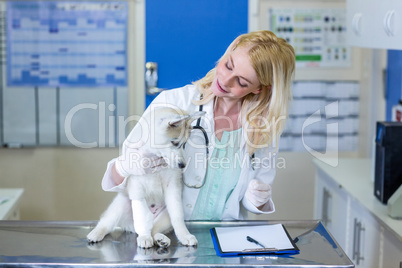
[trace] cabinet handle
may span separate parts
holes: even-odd
[[[387,26],[390,36],[394,36],[393,25],[393,20],[395,12],[396,11],[392,10],[388,12]]]
[[[361,222],[359,222],[358,225],[358,235],[357,233],[358,239],[358,249],[357,264],[361,263],[360,262],[360,260],[364,260],[363,252],[362,252],[361,248],[362,240],[361,242],[362,235],[362,231],[366,231],[365,230]]]
[[[322,221],[325,226],[329,223],[331,222],[331,221],[328,215],[329,205],[329,200],[331,197],[330,191],[328,190],[324,187],[323,190],[323,195],[322,212]]]
[[[361,236],[362,238],[361,232],[366,230],[365,229],[364,227],[363,227],[361,222],[359,222],[355,217],[354,222],[354,226],[353,245],[353,255],[352,259],[356,261],[356,265],[359,265],[360,261],[363,260],[364,260],[364,256],[362,255],[361,248]]]
[[[352,254],[352,259],[355,260],[357,255],[358,254],[356,249],[357,247],[357,220],[355,217],[354,221],[354,225],[353,238],[353,247],[352,251],[353,255]]]
[[[383,26],[384,30],[388,36],[392,37],[393,35],[394,37],[394,31],[393,33],[392,24],[393,26],[392,20],[394,16],[395,12],[394,10],[388,10],[386,14],[383,21]]]
[[[352,27],[353,31],[356,35],[360,35],[361,31],[360,20],[361,22],[362,15],[361,13],[357,13],[353,16],[352,23]]]

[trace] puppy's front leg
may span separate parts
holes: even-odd
[[[107,209],[103,214],[100,219],[97,225],[87,236],[88,241],[91,243],[99,242],[117,226],[121,219],[123,215],[130,212],[130,200],[124,195],[120,193],[114,199]]]
[[[149,248],[153,247],[154,243],[153,239],[151,235],[151,231],[153,226],[153,215],[150,211],[144,198],[139,200],[132,200],[132,206],[134,226],[135,230],[138,235],[137,241],[137,245],[142,248]]]
[[[182,187],[180,183],[180,178],[175,179],[171,179],[169,183],[166,184],[165,191],[165,201],[168,212],[170,216],[171,222],[176,235],[179,240],[183,245],[190,246],[196,246],[198,242],[195,236],[190,233],[187,228],[184,221],[184,216],[182,202]]]

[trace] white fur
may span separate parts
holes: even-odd
[[[128,177],[127,187],[126,192],[118,193],[115,198],[101,217],[97,225],[87,236],[89,242],[99,242],[117,226],[121,227],[125,231],[135,232],[138,234],[137,241],[137,245],[142,248],[148,248],[152,247],[156,244],[161,247],[166,247],[170,245],[170,240],[165,234],[170,231],[172,226],[179,241],[184,245],[189,246],[193,246],[197,245],[197,240],[195,236],[189,233],[184,221],[182,201],[182,169],[185,165],[183,150],[181,144],[185,142],[188,138],[190,129],[190,123],[204,114],[200,112],[190,116],[181,114],[176,110],[165,108],[157,110],[150,141],[156,141],[159,146],[151,146],[150,142],[145,144],[143,148],[149,152],[163,157],[167,163],[169,167],[155,173],[138,176],[132,176]],[[175,137],[174,142],[180,146],[172,145],[172,138],[167,135],[166,129],[173,126],[173,124],[175,128],[180,127],[181,133],[180,137]],[[166,207],[155,218],[150,209],[151,204],[162,208]]]

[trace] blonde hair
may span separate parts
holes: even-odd
[[[241,115],[242,127],[246,131],[248,139],[247,144],[249,155],[253,154],[257,148],[265,147],[273,142],[283,131],[288,115],[288,110],[289,102],[292,98],[291,91],[291,85],[294,78],[295,66],[295,53],[293,47],[282,38],[278,38],[274,33],[266,30],[248,33],[241,35],[234,40],[227,49],[225,53],[218,62],[224,58],[238,47],[247,47],[250,61],[257,75],[262,91],[258,94],[248,94],[243,100],[241,110]],[[193,102],[198,105],[207,103],[215,98],[210,88],[215,75],[216,67],[207,73],[205,77],[195,82],[194,83],[203,95],[203,99],[198,101]]]

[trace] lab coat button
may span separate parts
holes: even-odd
[[[201,178],[200,176],[196,176],[195,178],[198,182],[199,180],[200,182]]]
[[[192,208],[192,205],[191,204],[187,204],[186,207],[188,208]]]

